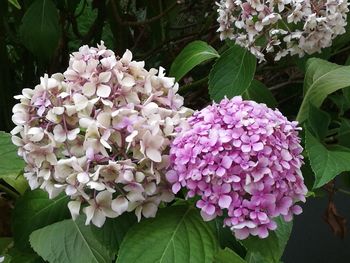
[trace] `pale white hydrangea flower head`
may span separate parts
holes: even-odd
[[[74,219],[83,211],[87,215],[86,224],[91,222],[97,226],[102,226],[107,217],[114,218],[127,211],[135,211],[139,220],[143,217],[154,217],[160,203],[172,201],[174,197],[164,176],[169,164],[169,148],[170,142],[175,133],[175,128],[186,124],[185,118],[192,112],[183,106],[183,98],[177,94],[178,85],[173,78],[166,77],[163,68],[146,70],[143,62],[134,61],[129,50],[120,58],[115,55],[113,51],[106,49],[102,42],[97,48],[82,47],[70,57],[69,67],[63,74],[45,75],[34,89],[24,89],[22,95],[16,96],[21,102],[13,107],[13,121],[17,126],[12,132],[12,140],[19,148],[18,153],[26,162],[25,175],[32,189],[40,187],[49,193],[50,199],[64,191],[72,200],[67,204]]]
[[[222,0],[218,3],[218,21],[220,25],[218,31],[222,40],[227,39],[233,40],[239,45],[247,49],[261,61],[265,60],[265,56],[268,52],[273,54],[276,61],[287,55],[299,55],[301,58],[305,53],[310,54],[317,52],[321,52],[323,48],[330,47],[334,38],[337,36],[345,33],[345,27],[347,23],[348,3],[346,0],[259,0]]]

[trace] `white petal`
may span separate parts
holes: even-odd
[[[68,207],[70,211],[73,221],[74,220],[78,217],[80,213],[80,209],[81,203],[80,201],[71,201],[68,203]]]
[[[11,129],[11,133],[10,131],[11,135],[15,135],[19,133],[23,130],[23,127],[21,126],[16,126],[12,131]]]
[[[121,85],[125,86],[126,87],[133,87],[136,83],[134,78],[130,77],[124,77],[122,80]]]
[[[71,116],[77,112],[77,108],[73,105],[67,105],[63,106],[65,107],[67,115],[70,116]]]
[[[106,128],[110,126],[111,120],[111,114],[108,112],[103,112],[99,114],[98,113],[97,120],[97,121],[101,126]]]
[[[101,137],[100,142],[105,148],[106,148],[110,150],[112,150],[112,148],[108,143],[107,141],[102,138]]]
[[[92,219],[93,224],[97,226],[98,227],[102,227],[106,220],[106,216],[104,214],[100,209],[96,209],[95,213]]]
[[[87,186],[91,188],[92,189],[94,189],[98,191],[101,191],[105,189],[105,187],[102,183],[94,182],[91,182],[87,183]]]
[[[84,72],[86,68],[86,63],[84,61],[80,60],[75,60],[72,65],[72,67],[76,72],[80,73],[84,73]]]
[[[96,91],[96,85],[92,83],[86,82],[88,83],[85,83],[82,89],[84,95],[90,97],[94,95]]]
[[[156,213],[158,209],[158,208],[154,203],[150,202],[151,203],[145,203],[147,204],[143,205],[142,210],[142,214],[143,214],[145,218],[155,217]]]
[[[111,193],[107,191],[103,191],[103,192],[98,193],[96,197],[96,201],[99,205],[103,205],[107,207],[111,205],[110,204],[112,199],[112,193]]]
[[[126,137],[125,140],[126,142],[131,143],[138,134],[138,131],[134,130],[131,134]]]
[[[156,184],[153,182],[148,183],[147,186],[146,184],[144,188],[147,195],[151,195],[155,193],[156,189]]]
[[[80,131],[80,130],[79,128],[75,128],[75,129],[69,131],[67,135],[68,140],[72,141],[75,140]]]
[[[57,141],[62,143],[63,142],[66,140],[66,134],[63,128],[60,124],[59,124],[55,126],[53,130],[54,135],[54,139]]]
[[[108,82],[110,80],[111,76],[111,72],[103,72],[99,74],[99,82],[104,83]]]
[[[144,106],[144,109],[143,107],[142,111],[145,116],[148,116],[149,115],[157,112],[159,107],[158,106],[156,103],[152,102],[151,102]]]
[[[33,127],[29,129],[27,133],[30,135],[33,135],[30,138],[31,141],[36,142],[40,141],[42,140],[44,136],[44,133],[42,129],[43,128]]]
[[[161,154],[159,150],[152,148],[147,148],[146,151],[146,156],[152,160],[152,161],[157,162],[161,162],[162,158],[161,159]]]
[[[84,96],[80,94],[77,93],[73,95],[74,104],[76,105],[76,109],[79,111],[82,110],[87,107],[88,103],[88,99]]]
[[[83,172],[79,173],[77,176],[77,180],[81,183],[85,184],[89,182],[90,178],[88,174],[89,173]]]
[[[131,51],[127,49],[120,60],[122,63],[130,63],[132,59],[132,55]]]
[[[85,207],[83,210],[86,215],[86,220],[85,225],[89,225],[93,217],[95,212],[95,208],[92,206],[87,206],[89,207]]]
[[[72,185],[68,185],[66,189],[65,190],[65,191],[68,196],[72,196],[72,195],[76,194],[77,190],[76,187],[75,187]]]
[[[61,115],[64,113],[64,107],[53,107],[53,109],[52,109],[54,114]]]
[[[113,210],[119,214],[119,215],[123,213],[127,210],[128,206],[128,201],[125,197],[121,196],[118,197],[112,201],[111,206]]]
[[[13,144],[17,146],[23,146],[24,144],[23,145],[23,140],[20,138],[16,136],[12,136],[12,137],[11,139]]]
[[[110,95],[111,91],[111,88],[109,86],[101,84],[101,85],[98,86],[97,92],[97,96],[104,98],[106,98]]]

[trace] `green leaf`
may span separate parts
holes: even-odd
[[[120,248],[117,262],[122,263],[126,262],[131,263],[141,262],[146,263],[152,263],[156,262],[161,263],[185,263],[189,262],[194,263],[209,263],[213,262],[214,255],[219,246],[210,226],[204,222],[197,210],[192,207],[182,206],[174,206],[159,210],[156,218],[144,220],[132,227],[125,237]]]
[[[328,95],[340,89],[350,86],[350,66],[341,66],[319,59],[313,58],[308,61],[307,70],[304,83],[304,97],[296,119],[301,123],[307,119],[309,113],[309,107],[310,103],[319,108]]]
[[[36,253],[32,252],[33,253],[24,252],[16,248],[13,248],[9,250],[8,254],[5,255],[5,263],[7,262],[6,259],[9,259],[8,263],[44,263],[44,262]]]
[[[315,174],[315,182],[313,188],[318,188],[324,185],[333,179],[342,172],[346,171],[350,171],[350,151],[338,150],[329,150],[316,139],[310,132],[306,130],[306,150],[308,154],[310,162],[311,167]]]
[[[229,227],[224,227],[223,224],[224,219],[223,216],[221,216],[210,222],[209,223],[213,224],[215,228],[216,236],[221,248],[229,248],[241,255],[244,255],[246,252],[245,248],[242,246],[240,242],[236,240],[232,232]]]
[[[205,42],[203,41],[195,41],[188,44],[180,53],[176,58],[172,64],[169,75],[175,77],[176,81],[179,81],[183,77],[191,70],[196,66],[203,62],[211,59],[220,57],[216,50]]]
[[[37,58],[48,61],[53,56],[54,52],[57,47],[59,41],[60,33],[59,25],[58,14],[57,10],[52,0],[37,0],[32,3],[24,15],[22,19],[22,23],[20,27],[20,35],[22,39],[22,42],[28,50],[32,52]]]
[[[30,243],[34,250],[45,260],[49,262],[91,263],[109,263],[113,259],[113,255],[104,245],[100,243],[98,238],[96,238],[90,226],[85,226],[83,216],[79,216],[75,222],[71,219],[58,222],[35,231],[30,236]]]
[[[259,252],[248,252],[246,256],[246,258],[245,258],[247,263],[271,263],[272,261],[268,259],[263,257]]]
[[[212,100],[219,101],[225,97],[232,98],[233,96],[240,95],[246,91],[249,87],[253,79],[255,73],[256,63],[256,58],[248,51],[238,46],[233,46],[223,53],[219,59],[215,63],[209,75],[209,93]]]
[[[249,87],[243,95],[244,98],[247,99],[253,100],[260,103],[265,103],[268,107],[273,108],[275,108],[278,104],[275,98],[269,89],[261,82],[257,80],[253,79]]]
[[[348,119],[343,118],[341,119],[341,123],[337,137],[338,143],[343,146],[348,147],[350,148],[350,120]]]
[[[292,222],[286,222],[280,217],[275,219],[278,226],[276,230],[269,233],[269,236],[265,239],[261,239],[257,237],[250,237],[242,242],[248,251],[246,258],[248,263],[258,262],[263,263],[267,262],[270,263],[279,263],[284,251],[286,245],[289,239],[291,233],[292,227]],[[256,258],[260,258],[260,261],[255,261]],[[261,259],[265,259],[262,261]]]
[[[91,226],[93,232],[98,240],[107,247],[108,247],[111,252],[116,253],[118,250],[122,242],[124,237],[128,231],[136,222],[136,216],[132,213],[125,213],[120,216],[116,218],[107,218],[105,224],[100,228],[93,226]]]
[[[312,132],[316,135],[319,140],[323,140],[327,134],[328,130],[328,127],[331,121],[331,119],[330,115],[326,112],[311,104],[310,106],[309,104],[309,114],[308,123],[310,127]]]
[[[229,248],[225,248],[224,250],[221,249],[215,256],[215,263],[248,263],[240,257],[240,256],[230,249]]]
[[[18,4],[18,0],[8,0],[8,2],[18,9],[21,9],[21,7],[19,3]]]
[[[20,174],[24,167],[24,162],[17,154],[17,147],[12,143],[11,139],[11,135],[4,132],[0,131],[0,179],[2,179],[14,188],[20,193],[24,193],[27,187],[26,181]]]
[[[68,198],[65,194],[60,195],[54,199],[49,199],[47,193],[39,189],[33,191],[29,191],[19,198],[16,203],[13,215],[13,220],[14,238],[16,246],[17,247],[22,250],[29,249],[29,235],[35,230],[70,217],[70,213],[67,207]]]

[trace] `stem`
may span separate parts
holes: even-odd
[[[208,77],[206,77],[204,78],[199,80],[185,85],[180,88],[179,91],[180,94],[184,94],[206,83],[207,83],[208,79]]]
[[[350,195],[350,191],[342,189],[337,189],[337,191],[342,193],[345,194]]]

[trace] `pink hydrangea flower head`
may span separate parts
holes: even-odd
[[[146,70],[143,62],[133,60],[131,52],[127,50],[122,57],[117,57],[113,51],[106,49],[102,42],[97,48],[84,46],[71,55],[68,69],[63,74],[45,75],[34,89],[24,89],[22,95],[16,96],[21,102],[13,107],[13,121],[17,126],[12,132],[12,140],[19,148],[18,154],[27,162],[24,176],[27,178],[32,189],[40,187],[48,192],[51,199],[64,191],[72,200],[68,206],[74,219],[83,210],[87,217],[86,224],[92,223],[98,226],[102,226],[107,217],[116,217],[125,212],[134,210],[138,218],[155,216],[158,207],[161,202],[169,202],[174,198],[165,176],[166,169],[169,165],[169,145],[177,127],[181,126],[190,110],[183,107],[183,98],[177,94],[178,85],[173,78],[166,77],[163,68]]]
[[[265,105],[250,101],[246,101],[238,96],[231,99],[224,99],[218,104],[214,104],[194,113],[188,120],[190,126],[178,128],[179,132],[173,141],[170,152],[170,158],[172,165],[172,170],[168,171],[166,176],[168,181],[172,184],[172,190],[176,194],[182,187],[187,189],[187,197],[198,195],[200,199],[196,204],[205,220],[210,220],[225,213],[224,225],[230,227],[237,239],[244,239],[251,235],[256,235],[263,239],[268,236],[269,230],[276,229],[275,217],[283,216],[286,221],[291,221],[293,214],[301,214],[301,207],[294,203],[305,200],[305,196],[307,192],[300,169],[303,162],[302,149],[298,132],[297,122],[290,122],[277,110],[272,110]]]

